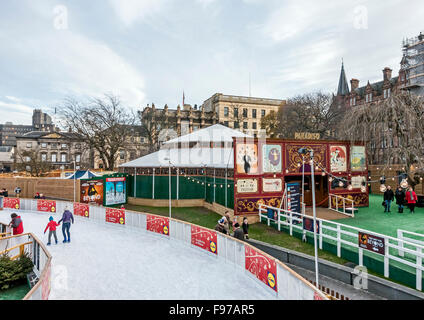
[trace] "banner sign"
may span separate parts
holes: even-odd
[[[124,225],[125,223],[125,210],[123,209],[106,208],[106,222],[107,222]]]
[[[125,204],[126,202],[126,178],[124,177],[116,177],[112,178],[106,178],[106,182],[105,205],[107,206],[121,204]]]
[[[81,180],[80,197],[80,202],[88,204],[92,204],[103,205],[103,197],[104,189],[103,180],[101,179],[95,179],[93,180]]]
[[[41,296],[42,300],[48,300],[50,294],[51,288],[51,262],[47,267],[47,269],[45,277],[43,278],[41,292]]]
[[[282,145],[263,145],[262,148],[262,154],[263,172],[268,173],[281,172],[282,153],[281,146]]]
[[[191,244],[201,248],[212,253],[217,254],[217,232],[193,225],[191,225]]]
[[[384,238],[365,233],[361,232],[358,232],[358,236],[359,246],[360,247],[378,254],[385,255],[385,240]]]
[[[288,205],[287,209],[290,211],[294,212],[301,213],[301,198],[300,187],[300,183],[288,183],[287,185],[286,183],[287,189],[287,199]]]
[[[346,146],[330,146],[330,168],[332,172],[346,172],[347,170],[347,157]]]
[[[80,203],[74,203],[73,208],[74,206],[74,215],[89,218],[89,206],[88,204]]]
[[[263,181],[263,192],[282,192],[282,179],[277,178],[275,179],[267,179],[265,178],[261,181]]]
[[[351,170],[355,172],[362,172],[366,170],[366,151],[364,146],[352,146],[351,149]]]
[[[303,229],[307,231],[314,232],[313,227],[313,218],[303,217]],[[317,234],[320,234],[320,222],[318,219],[316,222],[316,230]]]
[[[12,198],[4,197],[3,200],[3,208],[7,208],[19,210],[20,208],[20,199],[18,198]]]
[[[263,255],[258,252],[254,249],[247,246],[245,246],[245,264],[246,270],[255,275],[257,279],[264,283],[269,287],[278,293],[277,282],[277,271],[276,264],[274,260]]]
[[[37,202],[37,211],[46,212],[50,212],[55,213],[56,211],[56,201],[40,199],[38,199]]]
[[[237,180],[237,192],[240,193],[256,193],[258,190],[258,183],[257,179],[241,179]]]
[[[169,218],[156,216],[151,215],[147,215],[147,229],[148,231],[169,236]]]

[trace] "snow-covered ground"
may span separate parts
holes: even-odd
[[[209,253],[175,240],[171,240],[145,231],[102,223],[75,216],[76,220],[71,229],[71,243],[62,244],[63,237],[60,225],[57,230],[58,243],[47,247],[52,256],[52,275],[50,299],[71,299],[75,300],[88,299],[125,299],[132,300],[137,299],[160,300],[166,299],[185,300],[191,299],[238,300],[277,299],[275,294],[239,267],[220,259]],[[43,234],[50,214],[33,212],[20,212],[24,225],[24,231],[33,233],[46,244],[49,233]],[[10,222],[10,210],[0,211],[0,222],[6,223]],[[55,221],[60,220],[60,214],[55,214]]]

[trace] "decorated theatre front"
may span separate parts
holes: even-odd
[[[356,207],[368,206],[369,198],[367,184],[368,171],[365,146],[361,143],[352,144],[347,141],[311,141],[268,139],[264,140],[252,139],[234,139],[234,211],[236,215],[258,214],[259,205],[263,204],[278,208],[280,206],[286,185],[298,183],[302,193],[302,175],[303,177],[303,185],[304,203],[308,206],[312,206],[311,167],[310,153],[303,155],[299,153],[299,149],[305,148],[314,150],[314,169],[316,200],[317,206],[328,207],[329,194],[335,194],[353,200]]]

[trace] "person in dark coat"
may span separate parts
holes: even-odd
[[[244,233],[245,239],[249,239],[248,230],[249,227],[248,220],[246,217],[243,219],[242,228]]]
[[[244,233],[242,229],[240,227],[239,223],[236,223],[234,227],[235,227],[234,232],[234,237],[238,239],[243,241],[244,239]]]
[[[223,219],[220,219],[215,227],[215,230],[224,234],[227,234],[224,223],[225,223],[225,218],[221,218]]]
[[[398,186],[398,187],[395,193],[396,203],[398,206],[398,213],[403,213],[404,206],[405,200],[405,192],[402,187]]]
[[[387,190],[384,192],[385,210],[384,212],[391,212],[390,209],[391,203],[394,199],[394,194],[392,189],[391,191],[391,186],[387,186]]]

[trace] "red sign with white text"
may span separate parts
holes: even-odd
[[[89,206],[88,204],[80,203],[74,203],[73,208],[74,206],[74,215],[89,218]]]
[[[191,244],[199,247],[207,251],[217,254],[217,233],[214,231],[203,228],[193,225],[191,225]]]
[[[151,215],[147,215],[147,229],[148,231],[169,236],[169,218],[156,216]]]
[[[18,198],[10,198],[7,197],[3,198],[3,207],[6,208],[14,209],[19,210],[20,208],[20,199]]]
[[[277,285],[277,279],[276,264],[273,259],[269,258],[253,249],[245,245],[245,266],[247,270],[257,277],[260,281],[264,283],[272,289],[278,292]]]
[[[123,209],[106,208],[106,222],[107,222],[124,225],[125,223],[125,210]]]
[[[40,199],[38,200],[37,201],[37,211],[46,212],[56,213],[56,201]]]

